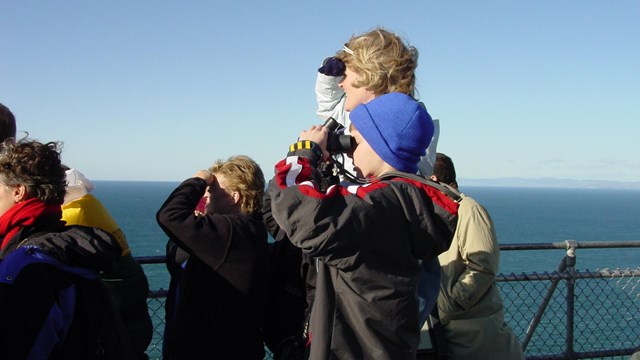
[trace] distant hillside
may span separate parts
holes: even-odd
[[[568,179],[546,178],[530,179],[532,178],[508,178],[486,179],[470,179],[460,178],[458,181],[461,187],[466,186],[485,186],[508,187],[534,187],[557,188],[603,189],[617,189],[640,190],[640,182],[605,181],[603,180],[576,180]]]

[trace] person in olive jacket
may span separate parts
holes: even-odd
[[[499,268],[500,249],[493,222],[487,210],[472,198],[460,193],[462,199],[459,203],[458,216],[459,218],[452,243],[447,251],[439,255],[442,270],[441,287],[437,302],[440,321],[443,326],[448,351],[451,358],[456,360],[484,358],[489,359],[521,360],[525,358],[520,342],[509,325],[505,322],[503,302],[495,278]],[[450,157],[441,153],[437,153],[432,179],[450,186],[454,191],[458,190],[455,168]]]

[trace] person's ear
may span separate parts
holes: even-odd
[[[431,174],[430,179],[436,182],[439,182],[438,178],[436,177],[438,176],[432,175]]]
[[[231,194],[232,197],[234,201],[234,204],[237,204],[240,200],[240,193],[237,191],[233,191]]]
[[[24,185],[20,184],[16,186],[15,186],[13,190],[13,191],[14,202],[17,203],[27,199],[27,195],[26,188]]]

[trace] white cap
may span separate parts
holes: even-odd
[[[85,177],[82,173],[75,169],[70,169],[66,171],[66,178],[67,182],[66,193],[64,201],[66,203],[76,200],[81,197],[91,192],[95,187],[91,181]]]

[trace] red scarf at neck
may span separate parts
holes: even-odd
[[[40,216],[50,214],[58,213],[61,215],[61,205],[48,205],[36,198],[32,198],[15,204],[0,217],[0,236],[3,240],[0,249],[4,249],[15,235],[24,227],[33,225]]]

